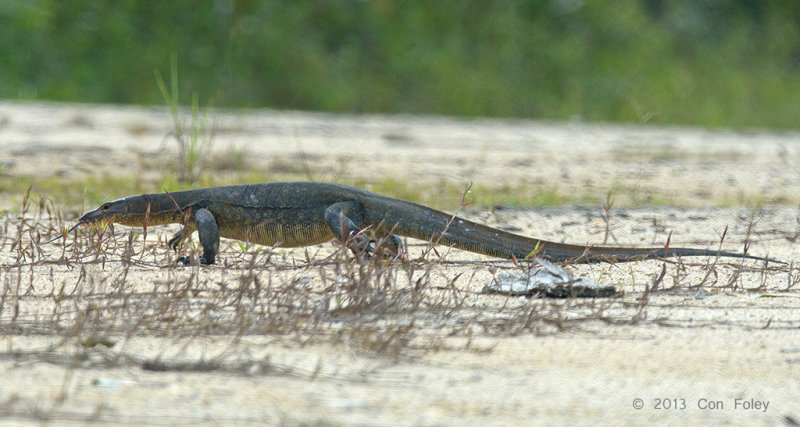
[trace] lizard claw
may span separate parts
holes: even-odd
[[[168,245],[173,251],[177,251],[178,250],[178,246],[180,242],[180,240],[179,236],[175,236],[168,241]]]

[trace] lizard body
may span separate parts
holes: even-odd
[[[173,249],[197,229],[204,252],[200,260],[204,264],[213,264],[218,250],[220,236],[265,245],[292,247],[319,244],[335,238],[349,242],[354,251],[372,252],[371,242],[359,231],[367,229],[377,237],[386,237],[393,249],[402,249],[402,243],[396,235],[411,237],[495,257],[523,259],[532,253],[556,261],[587,262],[610,261],[626,261],[679,256],[719,256],[767,260],[751,255],[705,249],[612,247],[572,245],[525,237],[486,226],[417,204],[387,197],[345,185],[317,182],[284,182],[225,186],[166,193],[145,194],[127,197],[106,203],[80,217],[77,225],[110,222],[139,227],[181,222],[185,226],[168,242]]]

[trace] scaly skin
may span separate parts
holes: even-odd
[[[83,224],[95,224],[103,221],[138,227],[177,223],[186,224],[170,241],[170,246],[174,248],[194,231],[198,229],[204,253],[200,260],[202,264],[213,264],[218,250],[220,236],[270,246],[296,247],[317,244],[336,238],[347,242],[354,251],[372,252],[372,243],[359,231],[367,229],[376,237],[386,237],[393,250],[403,248],[397,235],[415,238],[495,257],[521,259],[538,250],[536,256],[567,262],[629,261],[678,256],[719,256],[763,260],[767,259],[750,255],[701,249],[675,248],[591,247],[558,243],[525,237],[485,226],[420,205],[383,196],[345,185],[316,182],[284,182],[228,186],[167,193],[147,194],[123,198],[107,203],[83,215],[76,226]]]

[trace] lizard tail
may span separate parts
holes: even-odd
[[[495,257],[520,260],[536,256],[559,262],[587,263],[596,262],[619,262],[683,256],[700,256],[742,258],[782,263],[777,260],[733,252],[701,249],[664,247],[654,248],[587,246],[567,244],[531,238],[492,228],[419,205],[405,202],[409,204],[399,211],[387,212],[379,220],[385,225],[394,224],[390,232],[406,236],[434,242],[434,243]],[[407,219],[414,218],[413,222]]]

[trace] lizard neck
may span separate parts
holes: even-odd
[[[128,197],[125,199],[129,206],[127,214],[121,215],[117,218],[117,222],[123,225],[133,226],[156,225],[163,225],[173,223],[181,223],[185,221],[183,212],[188,204],[179,197],[171,196],[165,193],[154,193]],[[173,193],[177,196],[181,193]]]

